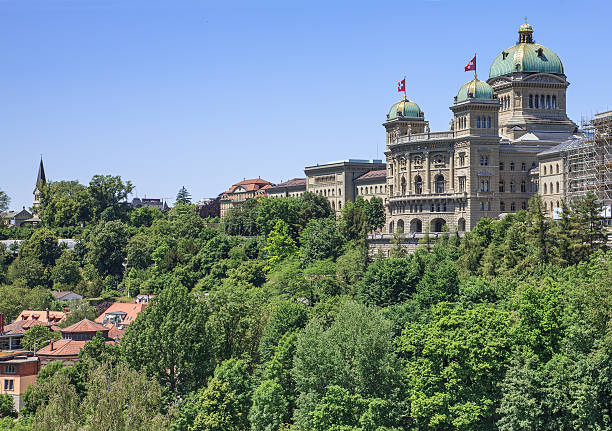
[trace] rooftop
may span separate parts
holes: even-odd
[[[105,315],[111,313],[124,313],[125,315],[121,323],[125,325],[129,324],[135,320],[139,313],[141,313],[146,307],[146,303],[127,303],[115,302],[106,310],[99,316],[94,320],[98,324],[102,324],[104,321]]]
[[[89,332],[107,332],[108,328],[98,323],[92,321],[88,319],[84,319],[76,323],[61,330],[62,333],[68,333]]]
[[[374,170],[367,172],[360,176],[355,179],[355,181],[362,180],[377,178],[386,178],[387,173],[385,168],[381,170]]]

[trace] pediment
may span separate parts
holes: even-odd
[[[540,74],[536,74],[528,76],[523,79],[524,82],[528,82],[549,83],[564,83],[565,81],[564,79],[559,77],[555,75],[543,73],[538,73]]]

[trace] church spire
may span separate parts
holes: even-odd
[[[39,189],[44,185],[46,184],[46,178],[44,168],[43,161],[41,156],[39,167],[36,184],[36,188]]]

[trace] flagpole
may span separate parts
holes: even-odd
[[[405,82],[406,76],[404,76],[404,101],[408,100],[407,99],[406,92],[406,80]]]
[[[477,62],[476,55],[477,57],[477,52],[475,52],[474,61],[474,78],[476,81],[477,77]]]

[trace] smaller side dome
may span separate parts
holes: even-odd
[[[387,120],[391,120],[399,118],[423,118],[424,115],[419,106],[415,102],[408,100],[402,100],[392,105],[391,109],[387,115]]]
[[[465,101],[469,99],[480,99],[493,100],[493,89],[490,85],[483,81],[479,80],[475,77],[472,81],[465,83],[459,90],[456,97],[456,102],[460,102]]]

